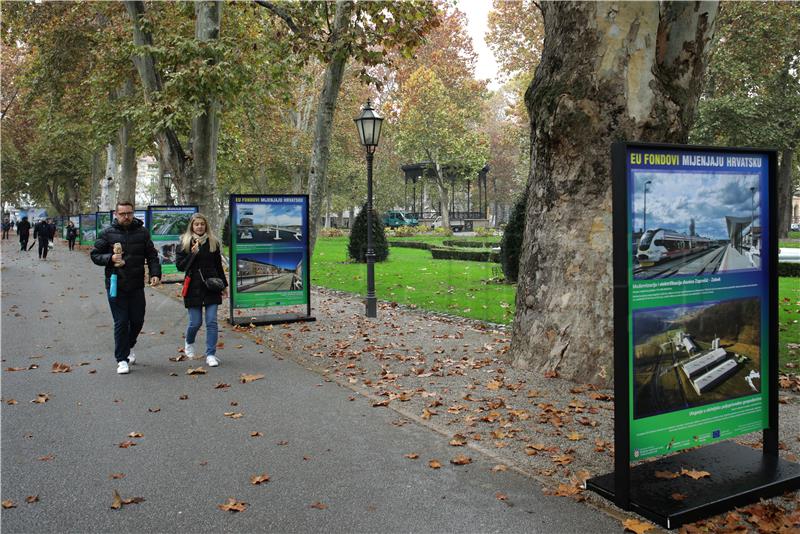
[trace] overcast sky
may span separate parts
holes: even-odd
[[[476,79],[489,79],[489,88],[495,90],[499,88],[500,84],[496,82],[498,66],[494,56],[484,39],[488,26],[488,14],[492,7],[492,0],[458,0],[458,8],[467,15],[468,23],[468,32],[472,39],[474,48],[479,57],[476,68]]]
[[[695,230],[698,235],[718,239],[728,239],[725,216],[751,217],[753,204],[756,219],[758,219],[760,196],[757,188],[754,194],[749,189],[759,185],[758,174],[728,173],[720,173],[702,176],[702,180],[694,173],[641,170],[634,172],[634,230],[641,229],[643,219],[644,183],[649,180],[653,182],[648,186],[647,201],[647,229],[665,228],[688,234],[691,218],[695,219]]]

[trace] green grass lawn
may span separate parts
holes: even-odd
[[[779,247],[790,248],[800,248],[800,242],[794,241],[780,241],[779,243]]]
[[[500,274],[499,264],[451,260],[433,260],[428,250],[393,247],[387,262],[376,263],[376,294],[379,300],[392,301],[428,310],[508,325],[513,320],[516,286],[489,282]],[[347,258],[347,237],[318,239],[312,267],[312,284],[362,295],[366,295],[366,265],[350,263]],[[800,344],[800,278],[780,278],[779,283],[779,338],[781,370],[797,373],[800,368],[800,349],[789,350],[788,344]],[[441,244],[442,236],[416,236],[403,239]],[[796,368],[786,368],[788,362],[795,362]]]
[[[788,233],[788,237],[791,239],[800,239],[800,231],[791,231]]]
[[[376,293],[378,299],[490,322],[507,324],[512,322],[514,311],[515,286],[489,282],[499,274],[499,264],[481,262],[448,260],[433,260],[428,250],[395,247],[390,249],[389,259],[375,265]],[[348,292],[366,295],[366,265],[347,262],[347,237],[336,238],[321,238],[317,240],[311,271],[313,284]],[[419,236],[408,240],[418,240],[422,237],[432,236]]]
[[[800,344],[800,278],[787,278],[779,278],[779,351],[780,369],[785,372],[800,373],[800,348],[790,350],[786,344]],[[785,366],[792,361],[796,367],[790,369]]]

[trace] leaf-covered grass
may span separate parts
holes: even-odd
[[[788,233],[788,237],[791,239],[800,239],[800,231],[791,231]]]
[[[784,240],[779,242],[779,247],[786,248],[800,248],[800,241],[788,241]]]
[[[779,352],[780,368],[782,372],[800,373],[800,348],[789,349],[788,344],[800,345],[800,278],[783,277],[779,279],[779,311],[778,315],[779,325]],[[785,367],[788,362],[793,362],[794,368]]]
[[[514,311],[515,286],[488,282],[499,275],[499,264],[481,262],[448,260],[433,260],[428,250],[392,247],[388,260],[375,265],[376,295],[380,299],[430,310],[496,323],[506,324],[512,322]],[[319,238],[316,244],[311,270],[312,284],[339,290],[366,295],[366,264],[348,263],[346,254],[347,238]]]

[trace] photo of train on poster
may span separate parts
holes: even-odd
[[[175,262],[177,248],[180,242],[180,237],[187,228],[192,215],[198,211],[197,206],[149,206],[147,220],[146,222],[155,246],[158,252],[162,270],[162,274],[173,274],[178,272]]]
[[[230,203],[231,225],[231,295],[233,308],[259,308],[307,305],[309,301],[308,244],[308,200],[306,195],[276,195],[270,196],[248,195],[232,195]]]
[[[703,151],[634,146],[627,146],[626,169],[628,200],[628,328],[630,454],[634,460],[656,456],[764,429],[767,425],[767,397],[762,377],[768,377],[768,263],[765,258],[769,247],[769,159],[766,153],[733,151]]]

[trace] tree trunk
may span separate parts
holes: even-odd
[[[429,161],[433,162],[435,174],[435,180],[439,194],[439,200],[441,208],[441,221],[443,229],[450,229],[450,214],[449,209],[450,205],[449,198],[449,193],[445,183],[445,178],[441,166],[428,150],[427,152]]]
[[[331,46],[330,60],[327,66],[316,113],[314,137],[308,177],[309,205],[309,220],[310,247],[309,252],[313,253],[321,216],[324,199],[325,184],[327,179],[327,169],[330,153],[330,144],[333,118],[344,71],[348,57],[348,52],[343,35],[349,28],[353,4],[351,0],[337,0],[332,31],[329,41]]]
[[[777,176],[778,182],[777,186],[778,190],[777,208],[778,212],[778,238],[787,238],[792,219],[792,208],[793,186],[792,179],[793,157],[793,150],[789,149],[782,149]]]
[[[101,181],[101,190],[99,207],[99,211],[109,211],[111,208],[110,204],[111,202],[112,187],[116,173],[116,146],[112,143],[108,143],[106,151],[107,157],[105,174]]]
[[[531,124],[531,166],[527,187],[526,226],[522,249],[510,356],[515,366],[540,371],[555,371],[570,379],[608,384],[611,380],[613,347],[610,143],[615,140],[685,142],[701,90],[718,8],[715,2],[669,2],[577,3],[544,2],[545,42],[542,60],[525,96]]]
[[[217,155],[219,128],[219,114],[220,104],[218,100],[213,98],[206,98],[202,105],[202,114],[192,119],[191,152],[193,156],[194,172],[192,179],[186,182],[186,196],[190,203],[197,203],[201,212],[205,214],[212,229],[219,232],[219,211],[216,197],[217,193]],[[219,0],[195,2],[196,26],[195,37],[200,43],[219,39],[222,4]]]
[[[118,199],[125,201],[129,201],[135,204],[136,192],[137,165],[135,148],[130,145],[130,138],[133,131],[133,125],[128,119],[119,127],[118,134],[118,143],[120,155],[120,170],[118,178]],[[134,94],[134,87],[132,78],[128,76],[122,86],[117,93],[117,98],[131,98]]]
[[[97,148],[92,156],[91,183],[89,205],[89,210],[93,212],[97,210],[98,206],[98,201],[97,188],[101,181],[105,179],[101,162],[102,148]],[[78,202],[71,214],[78,214],[83,212],[80,203]]]

